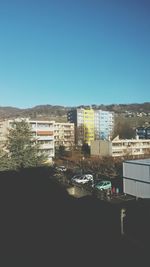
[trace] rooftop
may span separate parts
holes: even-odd
[[[150,166],[150,158],[146,159],[142,159],[134,160],[127,160],[123,162],[134,164],[146,165]]]

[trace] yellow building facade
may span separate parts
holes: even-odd
[[[83,112],[83,119],[84,135],[84,142],[89,144],[90,146],[91,141],[95,140],[94,139],[94,132],[95,134],[94,125],[94,110],[92,109],[84,109]]]

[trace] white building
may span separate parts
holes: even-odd
[[[66,150],[70,150],[74,145],[75,141],[74,128],[74,123],[59,123],[55,122],[54,125],[54,136],[55,148],[58,148],[60,146],[64,146]]]
[[[150,154],[150,139],[119,139],[119,137],[118,137],[111,141],[103,140],[97,140],[92,142],[91,145],[91,155],[94,156],[109,156],[116,157],[133,156],[137,157],[138,156],[142,156]]]
[[[26,119],[22,118],[21,119],[9,120],[0,121],[0,143],[2,147],[5,142],[6,142],[8,133],[10,128],[12,127],[12,123],[16,120],[17,121],[25,120],[30,125],[33,136],[38,144],[40,145],[39,147],[41,151],[42,152],[47,155],[49,163],[50,162],[51,162],[53,157],[55,156],[54,141],[54,121],[38,121],[32,120],[25,118]]]
[[[123,164],[123,190],[125,194],[127,194],[135,196],[137,198],[150,198],[150,159],[142,159],[140,160],[133,160],[125,161]]]
[[[37,141],[37,142],[40,146],[40,150],[47,156],[49,161],[52,161],[52,159],[55,155],[54,137],[54,121],[34,121],[30,120],[28,121],[31,127],[31,132],[32,130],[33,135]]]

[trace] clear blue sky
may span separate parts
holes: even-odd
[[[102,104],[137,103],[150,102],[150,0],[0,0],[0,106],[31,107],[41,104],[72,106],[96,104]]]

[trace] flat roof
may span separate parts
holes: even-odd
[[[150,158],[146,159],[142,159],[134,160],[126,160],[123,162],[132,164],[145,165],[150,166]]]

